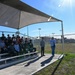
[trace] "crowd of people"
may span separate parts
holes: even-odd
[[[17,35],[15,36],[13,33],[12,38],[8,33],[7,38],[3,33],[2,36],[0,38],[0,54],[3,53],[7,53],[11,56],[22,54],[31,52],[35,52],[36,50],[36,49],[33,45],[33,43],[31,39],[27,38],[19,37],[21,36]],[[56,41],[53,36],[50,41],[52,52],[52,56],[54,56],[55,52],[55,45]],[[41,50],[41,56],[44,56],[45,46],[45,42],[43,37],[42,37],[40,42]]]
[[[20,35],[15,36],[13,33],[12,38],[8,33],[7,38],[3,33],[2,36],[0,38],[0,53],[9,53],[10,56],[18,55],[22,53],[25,53],[32,52],[36,51],[36,48],[34,48],[33,44],[31,39],[25,38],[25,41],[24,38],[19,36]]]

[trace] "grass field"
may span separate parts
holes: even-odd
[[[56,44],[55,54],[56,53],[57,54],[66,53],[64,54],[69,53],[75,53],[75,44],[73,43],[65,43],[64,46],[64,50],[62,50],[62,45],[63,44],[60,43]],[[51,53],[51,51],[50,44],[46,44],[45,47],[45,53]],[[39,52],[40,52],[40,46],[38,45],[34,46],[36,47]]]
[[[56,44],[56,54],[60,54],[64,52],[65,56],[61,63],[56,71],[54,75],[75,75],[75,44],[73,43],[66,43],[68,44],[64,44],[64,51],[62,51],[62,44]],[[35,74],[33,75],[51,75],[53,71],[57,64],[58,64],[59,60],[58,61],[54,63],[43,69]],[[47,53],[51,53],[50,45],[48,43],[45,48],[45,52]]]

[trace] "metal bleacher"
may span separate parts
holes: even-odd
[[[30,59],[32,59],[38,57],[38,52],[36,51],[37,52],[33,52],[20,55],[11,57],[3,58],[1,58],[1,57],[1,56],[6,55],[7,55],[7,53],[3,54],[0,54],[0,56],[1,60],[0,58],[0,69],[2,69],[9,66],[16,64],[21,62],[26,61]]]
[[[3,57],[1,56],[5,56],[9,54],[7,53],[4,53],[0,54],[0,59]]]

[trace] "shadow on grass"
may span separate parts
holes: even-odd
[[[55,56],[52,56],[46,60],[42,62],[41,61],[41,66],[45,66],[44,65],[49,63],[53,58]]]

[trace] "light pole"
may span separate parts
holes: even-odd
[[[40,32],[41,28],[38,28],[39,32],[39,39],[41,35]]]

